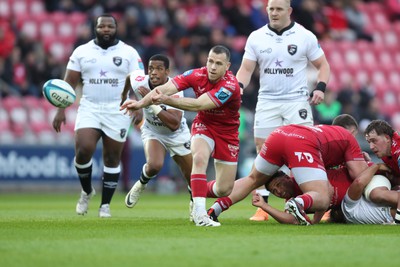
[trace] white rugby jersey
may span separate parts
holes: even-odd
[[[159,105],[166,109],[174,109],[182,111],[182,117],[180,127],[174,132],[170,129],[162,122],[158,116],[153,113],[152,109],[147,107],[143,108],[143,112],[145,121],[142,127],[145,127],[152,130],[153,132],[161,134],[178,134],[184,131],[188,128],[184,115],[184,111],[167,105]],[[138,92],[138,88],[141,86],[148,88],[150,88],[149,77],[148,75],[144,75],[144,80],[142,76],[141,78],[133,80],[131,75],[131,83],[133,91],[138,99],[142,98],[141,94]],[[173,95],[175,97],[184,97],[183,90]]]
[[[142,61],[137,51],[132,47],[126,44],[120,40],[116,45],[110,47],[106,50],[97,45],[92,40],[87,43],[80,46],[75,49],[72,54],[67,65],[67,69],[80,72],[83,84],[82,93],[82,98],[95,103],[103,103],[120,102],[121,98],[121,93],[124,87],[126,76],[135,69],[144,69]]]
[[[258,63],[260,72],[260,87],[258,95],[258,99],[281,100],[306,99],[309,93],[307,77],[307,69],[308,61],[313,61],[321,57],[324,53],[320,46],[316,37],[314,34],[299,24],[292,22],[280,35],[269,28],[268,24],[251,33],[247,40],[245,48],[244,58]]]
[[[358,200],[353,200],[346,194],[342,202],[341,207],[347,222],[355,224],[388,224],[393,222],[393,218],[390,212],[390,207],[386,206],[380,206],[372,202],[367,200],[364,195]]]

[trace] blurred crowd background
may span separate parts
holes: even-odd
[[[58,1],[22,0],[0,0],[0,145],[5,144],[72,144],[76,104],[68,109],[68,122],[62,134],[55,134],[51,127],[55,109],[43,100],[41,89],[45,81],[54,78],[63,78],[68,58],[74,48],[93,38],[93,19],[103,13],[112,13],[118,20],[118,34],[120,39],[136,48],[146,65],[150,56],[156,53],[168,54],[172,61],[173,75],[204,65],[209,48],[217,44],[222,44],[230,48],[232,53],[232,72],[236,73],[240,65],[247,36],[254,30],[266,24],[268,20],[265,9],[267,1],[253,0],[101,0],[62,0]],[[358,119],[361,132],[370,120],[380,118],[388,120],[396,129],[400,130],[400,2],[396,0],[363,1],[359,0],[293,0],[293,19],[317,35],[331,65],[332,75],[326,95],[326,103],[314,108],[315,123],[331,123],[332,118],[341,113],[349,113]],[[248,149],[253,151],[252,134],[252,116],[257,98],[258,78],[255,74],[243,96],[241,138],[251,142]],[[310,67],[310,87],[315,86],[315,71]]]

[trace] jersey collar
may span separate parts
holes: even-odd
[[[280,31],[277,30],[271,27],[270,26],[269,24],[267,25],[269,29],[275,33],[280,36],[286,31],[293,27],[295,23],[292,21],[288,26],[284,28]]]

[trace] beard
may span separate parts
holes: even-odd
[[[105,35],[101,34],[96,31],[95,34],[97,40],[97,44],[104,49],[108,48],[109,47],[114,45],[116,40],[116,33],[108,35],[107,38]]]

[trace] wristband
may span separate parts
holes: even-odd
[[[321,91],[325,93],[326,89],[326,83],[324,82],[318,82],[318,83],[315,89],[314,90],[314,91],[317,90]]]
[[[239,82],[238,83],[240,88],[243,89],[244,89],[244,87],[243,83]]]
[[[158,105],[150,105],[149,107],[153,112],[155,115],[158,115],[163,109]]]
[[[326,90],[326,83],[324,82],[318,82],[318,83],[315,89],[310,93],[310,97],[314,97],[313,96],[314,91],[318,90],[323,92],[324,94]]]

